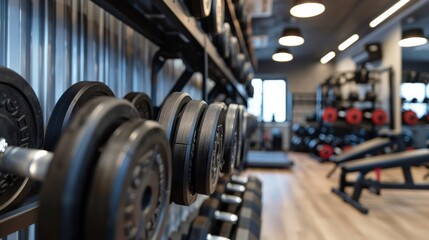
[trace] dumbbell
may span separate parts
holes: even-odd
[[[365,99],[366,101],[375,102],[377,99],[377,93],[375,91],[369,90],[371,91],[367,91],[365,94]]]
[[[235,167],[238,156],[239,146],[239,141],[241,141],[240,137],[241,137],[240,125],[241,117],[240,119],[239,109],[238,105],[234,104],[230,104],[227,109],[225,120],[225,126],[224,149],[224,153],[223,157],[225,162],[220,170],[224,173],[231,173]]]
[[[34,92],[25,80],[10,70],[0,67],[0,94],[8,101],[6,109],[2,109],[1,127],[8,127],[2,134],[0,144],[0,168],[5,175],[13,174],[35,180],[43,181],[40,199],[37,234],[40,239],[105,239],[107,226],[116,226],[108,231],[112,234],[124,234],[128,237],[133,237],[133,232],[124,233],[124,229],[134,228],[144,229],[145,234],[156,237],[161,234],[167,211],[169,200],[171,168],[171,154],[164,132],[157,123],[140,119],[139,114],[135,107],[126,101],[104,96],[89,100],[82,106],[78,107],[86,98],[73,102],[64,109],[79,109],[63,115],[52,114],[50,122],[69,123],[60,137],[54,153],[45,150],[27,149],[16,143],[16,137],[28,137],[27,141],[33,144],[38,122],[30,122],[38,117],[40,104]],[[130,215],[140,215],[137,221],[114,224],[130,207],[135,209]],[[20,123],[28,122],[25,130],[29,135],[22,135],[23,125],[15,125],[13,121],[9,121],[11,116],[20,116]],[[143,170],[140,166],[151,160],[154,155],[157,159],[156,166]],[[91,90],[94,84],[88,83],[77,92],[84,96]],[[125,201],[131,196],[145,199],[144,206],[141,201]],[[12,185],[7,191],[10,195],[15,189],[17,195],[21,191]],[[131,187],[129,192],[124,190],[131,184],[138,183],[139,188]],[[146,229],[147,223],[146,218],[152,222],[150,229]],[[12,111],[14,106],[19,106],[19,111]],[[11,111],[12,115],[5,114],[4,110]],[[71,119],[53,119],[58,116]],[[84,226],[89,228],[91,232],[85,232]],[[65,94],[75,100],[73,94]],[[59,101],[58,105],[63,105],[65,101]],[[87,207],[91,209],[90,213],[86,212]],[[4,193],[2,197],[9,197]],[[146,175],[144,179],[140,174]],[[128,176],[133,176],[128,181]],[[150,174],[149,172],[162,174]]]
[[[183,234],[181,234],[180,238],[176,238],[174,239],[189,240],[202,240],[211,239],[224,240],[228,240],[231,238],[227,238],[210,234],[210,231],[212,227],[212,219],[202,216],[197,216],[193,221],[188,234],[187,235]]]
[[[307,132],[306,131],[305,127],[298,123],[294,123],[292,127],[292,131],[295,135],[300,136],[305,136]]]
[[[333,123],[337,121],[338,117],[338,113],[336,108],[332,107],[327,107],[323,110],[322,117],[322,121],[325,123]]]
[[[348,96],[348,100],[351,102],[354,102],[359,101],[360,98],[359,93],[360,92],[354,91],[350,91]]]
[[[363,118],[370,121],[376,126],[381,126],[386,124],[388,120],[387,114],[384,110],[380,109],[375,109],[371,111],[363,111]]]
[[[201,19],[201,24],[203,28],[207,33],[218,34],[222,32],[222,29],[225,18],[225,1],[223,0],[212,0],[210,1],[211,3],[212,1],[210,14],[208,16]]]
[[[222,27],[222,29],[221,33],[215,35],[213,39],[218,51],[220,54],[224,59],[228,59],[230,55],[231,35],[231,27],[229,23],[225,22]]]
[[[412,110],[406,110],[402,112],[402,120],[404,124],[409,126],[413,126],[417,124],[419,120],[417,114]]]
[[[204,18],[209,16],[212,10],[212,7],[213,1],[200,0],[194,1],[196,0],[186,0],[184,1],[188,8],[192,16],[193,16],[198,19],[200,18]]]
[[[231,36],[231,40],[230,41],[231,43],[229,47],[230,49],[230,55],[228,59],[228,63],[231,69],[233,69],[233,70],[238,68],[238,62],[237,57],[239,53],[240,55],[240,48],[237,37],[233,36]]]
[[[141,118],[149,120],[153,120],[154,116],[152,102],[151,98],[146,94],[142,92],[130,92],[124,96],[124,100],[125,99],[131,102],[137,109],[140,114]]]
[[[331,145],[325,142],[320,139],[312,139],[308,144],[308,149],[314,154],[319,157],[323,160],[329,160],[330,157],[335,154],[334,149],[335,148]]]

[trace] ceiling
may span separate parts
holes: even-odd
[[[427,38],[429,35],[429,18],[428,14],[429,10],[429,3],[422,8],[415,12],[410,16],[402,20],[402,27],[404,30],[414,28],[422,28]],[[409,48],[402,48],[402,58],[404,61],[423,62],[429,62],[429,43],[421,46]]]
[[[272,0],[273,4],[272,15],[268,17],[254,18],[252,24],[254,36],[264,35],[268,35],[268,43],[266,47],[254,50],[259,62],[271,61],[272,55],[279,46],[278,40],[282,32],[285,27],[299,27],[305,39],[305,43],[297,47],[289,47],[294,57],[294,61],[305,62],[311,63],[320,60],[320,58],[330,51],[337,50],[337,46],[342,42],[355,33],[357,33],[361,36],[368,34],[371,30],[368,24],[372,20],[387,9],[394,4],[398,0],[325,0],[323,1],[326,8],[325,12],[318,16],[307,19],[300,19],[292,17],[289,12],[292,4],[292,0]],[[253,0],[253,2],[260,1],[268,1],[266,0]]]

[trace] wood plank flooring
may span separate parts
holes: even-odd
[[[429,239],[429,191],[399,190],[383,190],[381,196],[376,196],[364,191],[360,201],[369,208],[369,215],[364,215],[345,203],[337,196],[332,193],[330,189],[338,184],[339,171],[328,180],[325,176],[333,165],[327,163],[321,164],[310,158],[307,154],[295,153],[290,153],[290,157],[294,160],[295,164],[291,169],[287,170],[253,169],[247,170],[246,174],[257,175],[263,182],[263,210],[261,239],[334,240],[370,239],[383,240],[418,240]],[[396,170],[383,171],[382,178],[386,180],[401,180],[400,171]],[[413,171],[416,181],[422,181],[423,175],[428,172],[423,168],[418,168]]]

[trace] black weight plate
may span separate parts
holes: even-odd
[[[210,15],[207,17],[202,19],[202,26],[206,32],[217,34],[221,32],[222,31],[222,27],[225,19],[225,1],[223,0],[212,0],[212,3]]]
[[[177,122],[176,132],[173,146],[172,144],[173,164],[173,178],[171,199],[177,204],[186,206],[191,204],[196,201],[197,193],[196,195],[192,171],[193,167],[192,165],[195,154],[195,150],[198,133],[198,128],[207,105],[204,101],[192,100],[186,104]]]
[[[228,59],[230,55],[231,34],[231,28],[229,24],[225,22],[222,27],[222,32],[216,35],[214,39],[215,43],[217,47],[218,51],[223,58]]]
[[[0,66],[0,138],[4,138],[10,146],[18,146],[26,148],[35,148],[39,149],[43,147],[44,133],[43,124],[43,116],[41,106],[35,93],[29,84],[17,73],[9,69]],[[30,179],[18,177],[8,173],[0,172],[0,212],[12,207],[17,204],[27,195],[31,185]]]
[[[223,162],[223,147],[224,129],[226,110],[219,104],[210,104],[204,114],[198,131],[196,153],[194,160],[193,176],[195,185],[195,192],[202,194],[209,195],[213,193],[216,187],[219,175],[220,168],[222,168]]]
[[[245,60],[245,55],[241,53],[240,53],[234,57],[236,57],[236,62],[237,64],[235,68],[233,68],[234,73],[237,78],[241,78],[240,77],[242,73],[243,69],[246,59]]]
[[[197,240],[205,240],[207,239],[207,235],[210,233],[211,225],[211,219],[210,219],[206,217],[199,216],[195,218],[192,224],[189,234],[188,239]]]
[[[78,110],[88,102],[94,98],[102,96],[114,96],[113,92],[112,92],[108,86],[100,82],[83,81],[75,84],[68,88],[65,92],[60,98],[54,108],[48,123],[46,131],[45,142],[45,149],[49,151],[54,151],[55,147],[59,140],[62,134]]]
[[[168,217],[168,209],[170,202],[171,176],[171,152],[169,143],[162,128],[157,122],[140,119],[132,119],[122,124],[110,137],[99,160],[95,170],[87,207],[85,228],[86,232],[86,239],[160,239],[165,221]]]
[[[245,134],[247,130],[247,126],[245,116],[244,118],[245,107],[242,105],[238,105],[238,119],[239,124],[238,133],[238,146],[237,151],[238,151],[237,155],[237,159],[235,163],[235,166],[238,167],[240,166],[243,159],[243,153]]]
[[[242,84],[245,84],[247,81],[248,74],[251,73],[252,69],[251,63],[247,61],[243,64],[242,72],[241,70],[240,74],[239,79]]]
[[[152,101],[150,97],[146,94],[141,92],[129,92],[124,98],[131,102],[137,109],[139,112],[141,117],[144,119],[152,120],[153,118],[153,110]]]
[[[163,127],[171,144],[173,144],[175,131],[178,117],[182,111],[184,106],[190,101],[192,100],[188,94],[179,92],[174,92],[167,97],[162,105],[162,106],[157,119],[158,123]]]
[[[209,16],[211,12],[212,8],[213,0],[185,0],[185,2],[187,5],[192,15],[196,18],[203,18]]]
[[[224,160],[225,162],[221,170],[224,173],[231,173],[235,165],[236,160],[237,156],[238,142],[238,134],[239,127],[238,122],[239,118],[238,117],[238,105],[234,104],[230,104],[227,110],[225,122],[225,126],[224,149]]]
[[[238,40],[234,35],[233,37],[231,37],[230,51],[230,55],[228,60],[230,65],[231,69],[236,69],[238,65],[237,59],[237,55],[241,52],[240,51]]]
[[[38,239],[68,239],[72,240],[77,239],[83,239],[84,222],[88,193],[91,185],[94,169],[105,144],[113,132],[124,122],[130,119],[139,118],[139,114],[133,105],[125,100],[119,100],[112,97],[98,97],[85,104],[82,108],[80,108],[61,137],[57,146],[54,157],[51,163],[42,188],[40,199],[40,205],[38,217]]]

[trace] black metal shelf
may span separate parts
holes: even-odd
[[[39,202],[35,200],[32,201],[22,206],[4,214],[0,215],[0,238],[5,237],[8,235],[21,230],[35,223],[38,212]]]
[[[209,37],[201,28],[196,19],[191,16],[181,1],[173,0],[161,0],[146,2],[143,0],[138,1],[130,0],[126,1],[112,0],[91,0],[146,37],[165,51],[176,51],[181,52],[181,57],[192,65],[195,63],[201,63],[202,56],[207,55],[209,67],[208,72],[209,75],[215,77],[214,81],[218,83],[225,84],[222,78],[226,79],[227,83],[231,84],[238,94],[244,99],[248,98],[245,88],[237,80],[231,70],[220,56],[211,41]],[[241,35],[242,42],[244,43],[244,37]],[[142,5],[152,5],[146,8]]]
[[[233,31],[236,33],[236,36],[239,42],[239,43],[242,53],[244,53],[247,58],[250,59],[253,66],[253,70],[257,68],[257,61],[255,53],[253,48],[248,48],[248,47],[244,39],[244,35],[241,28],[240,23],[237,18],[234,4],[231,0],[227,0],[225,1],[226,5],[225,7],[226,15],[231,19],[232,23],[231,26]]]

